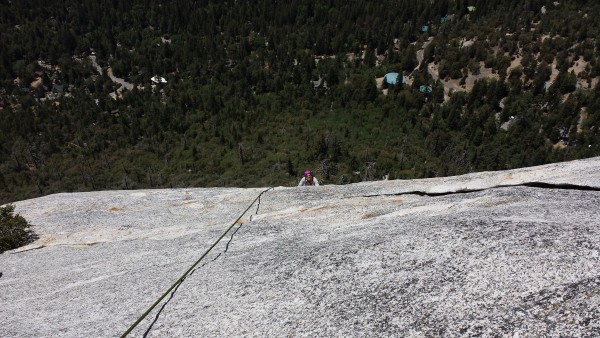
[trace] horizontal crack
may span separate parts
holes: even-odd
[[[463,194],[477,192],[491,189],[509,187],[514,187],[521,186],[537,188],[550,189],[576,190],[583,191],[600,191],[600,188],[581,185],[569,184],[564,183],[562,184],[555,184],[543,182],[527,182],[513,185],[499,185],[486,188],[476,189],[463,189],[455,191],[443,192],[410,191],[406,192],[387,194],[363,195],[363,197],[393,196],[406,195],[413,195],[435,197],[456,194]]]
[[[600,191],[600,188],[581,185],[569,184],[565,183],[561,184],[555,184],[543,182],[527,182],[529,183],[518,184],[522,186],[549,189],[559,189],[572,190],[593,191]]]

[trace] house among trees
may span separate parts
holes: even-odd
[[[312,83],[314,88],[316,89],[321,88],[326,89],[328,88],[327,81],[325,81],[320,75],[318,80],[311,80],[311,84]]]
[[[390,85],[396,85],[398,82],[399,73],[395,72],[392,72],[385,74],[384,79],[385,83],[389,84]],[[402,76],[400,79],[400,83],[402,83]]]
[[[166,84],[167,82],[165,78],[164,77],[160,77],[156,75],[151,78],[151,81],[156,84]]]

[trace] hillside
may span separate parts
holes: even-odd
[[[384,181],[314,187],[277,187],[264,193],[257,203],[251,204],[264,188],[204,188],[92,192],[51,195],[16,203],[17,211],[33,223],[39,239],[28,246],[0,255],[0,323],[4,336],[119,337],[196,262],[195,268],[131,333],[130,337],[271,336],[498,336],[591,337],[600,330],[600,211],[600,157],[535,167],[442,178]],[[233,228],[201,262],[197,260],[233,224]],[[248,213],[234,222],[251,205]]]
[[[502,170],[600,156],[600,108],[599,3],[586,1],[385,0],[376,2],[295,0],[283,2],[179,1],[132,1],[90,2],[37,0],[4,2],[0,6],[0,137],[0,203],[60,192],[120,189],[294,185],[305,168],[312,168],[325,184],[344,184],[371,180],[439,177],[489,170]],[[392,84],[382,80],[390,73],[398,74],[399,82]]]

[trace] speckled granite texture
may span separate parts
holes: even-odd
[[[266,193],[170,296],[131,332],[130,337],[277,337],[288,336],[329,337],[600,337],[600,158],[537,167],[422,180],[367,182],[345,186],[279,187]],[[265,188],[247,189],[225,188],[117,191],[52,195],[16,203],[17,211],[31,222],[41,238],[26,247],[0,255],[0,335],[4,337],[118,337],[201,256]]]

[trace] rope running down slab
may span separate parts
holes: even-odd
[[[119,337],[123,338],[126,337],[157,305],[175,288],[185,279],[188,275],[202,260],[226,235],[235,225],[246,213],[252,206],[256,201],[260,201],[260,197],[266,192],[275,188],[271,187],[261,192],[252,202],[247,208],[231,225],[211,246],[180,278],[157,300],[131,325],[124,334]],[[257,210],[258,213],[258,207]]]

